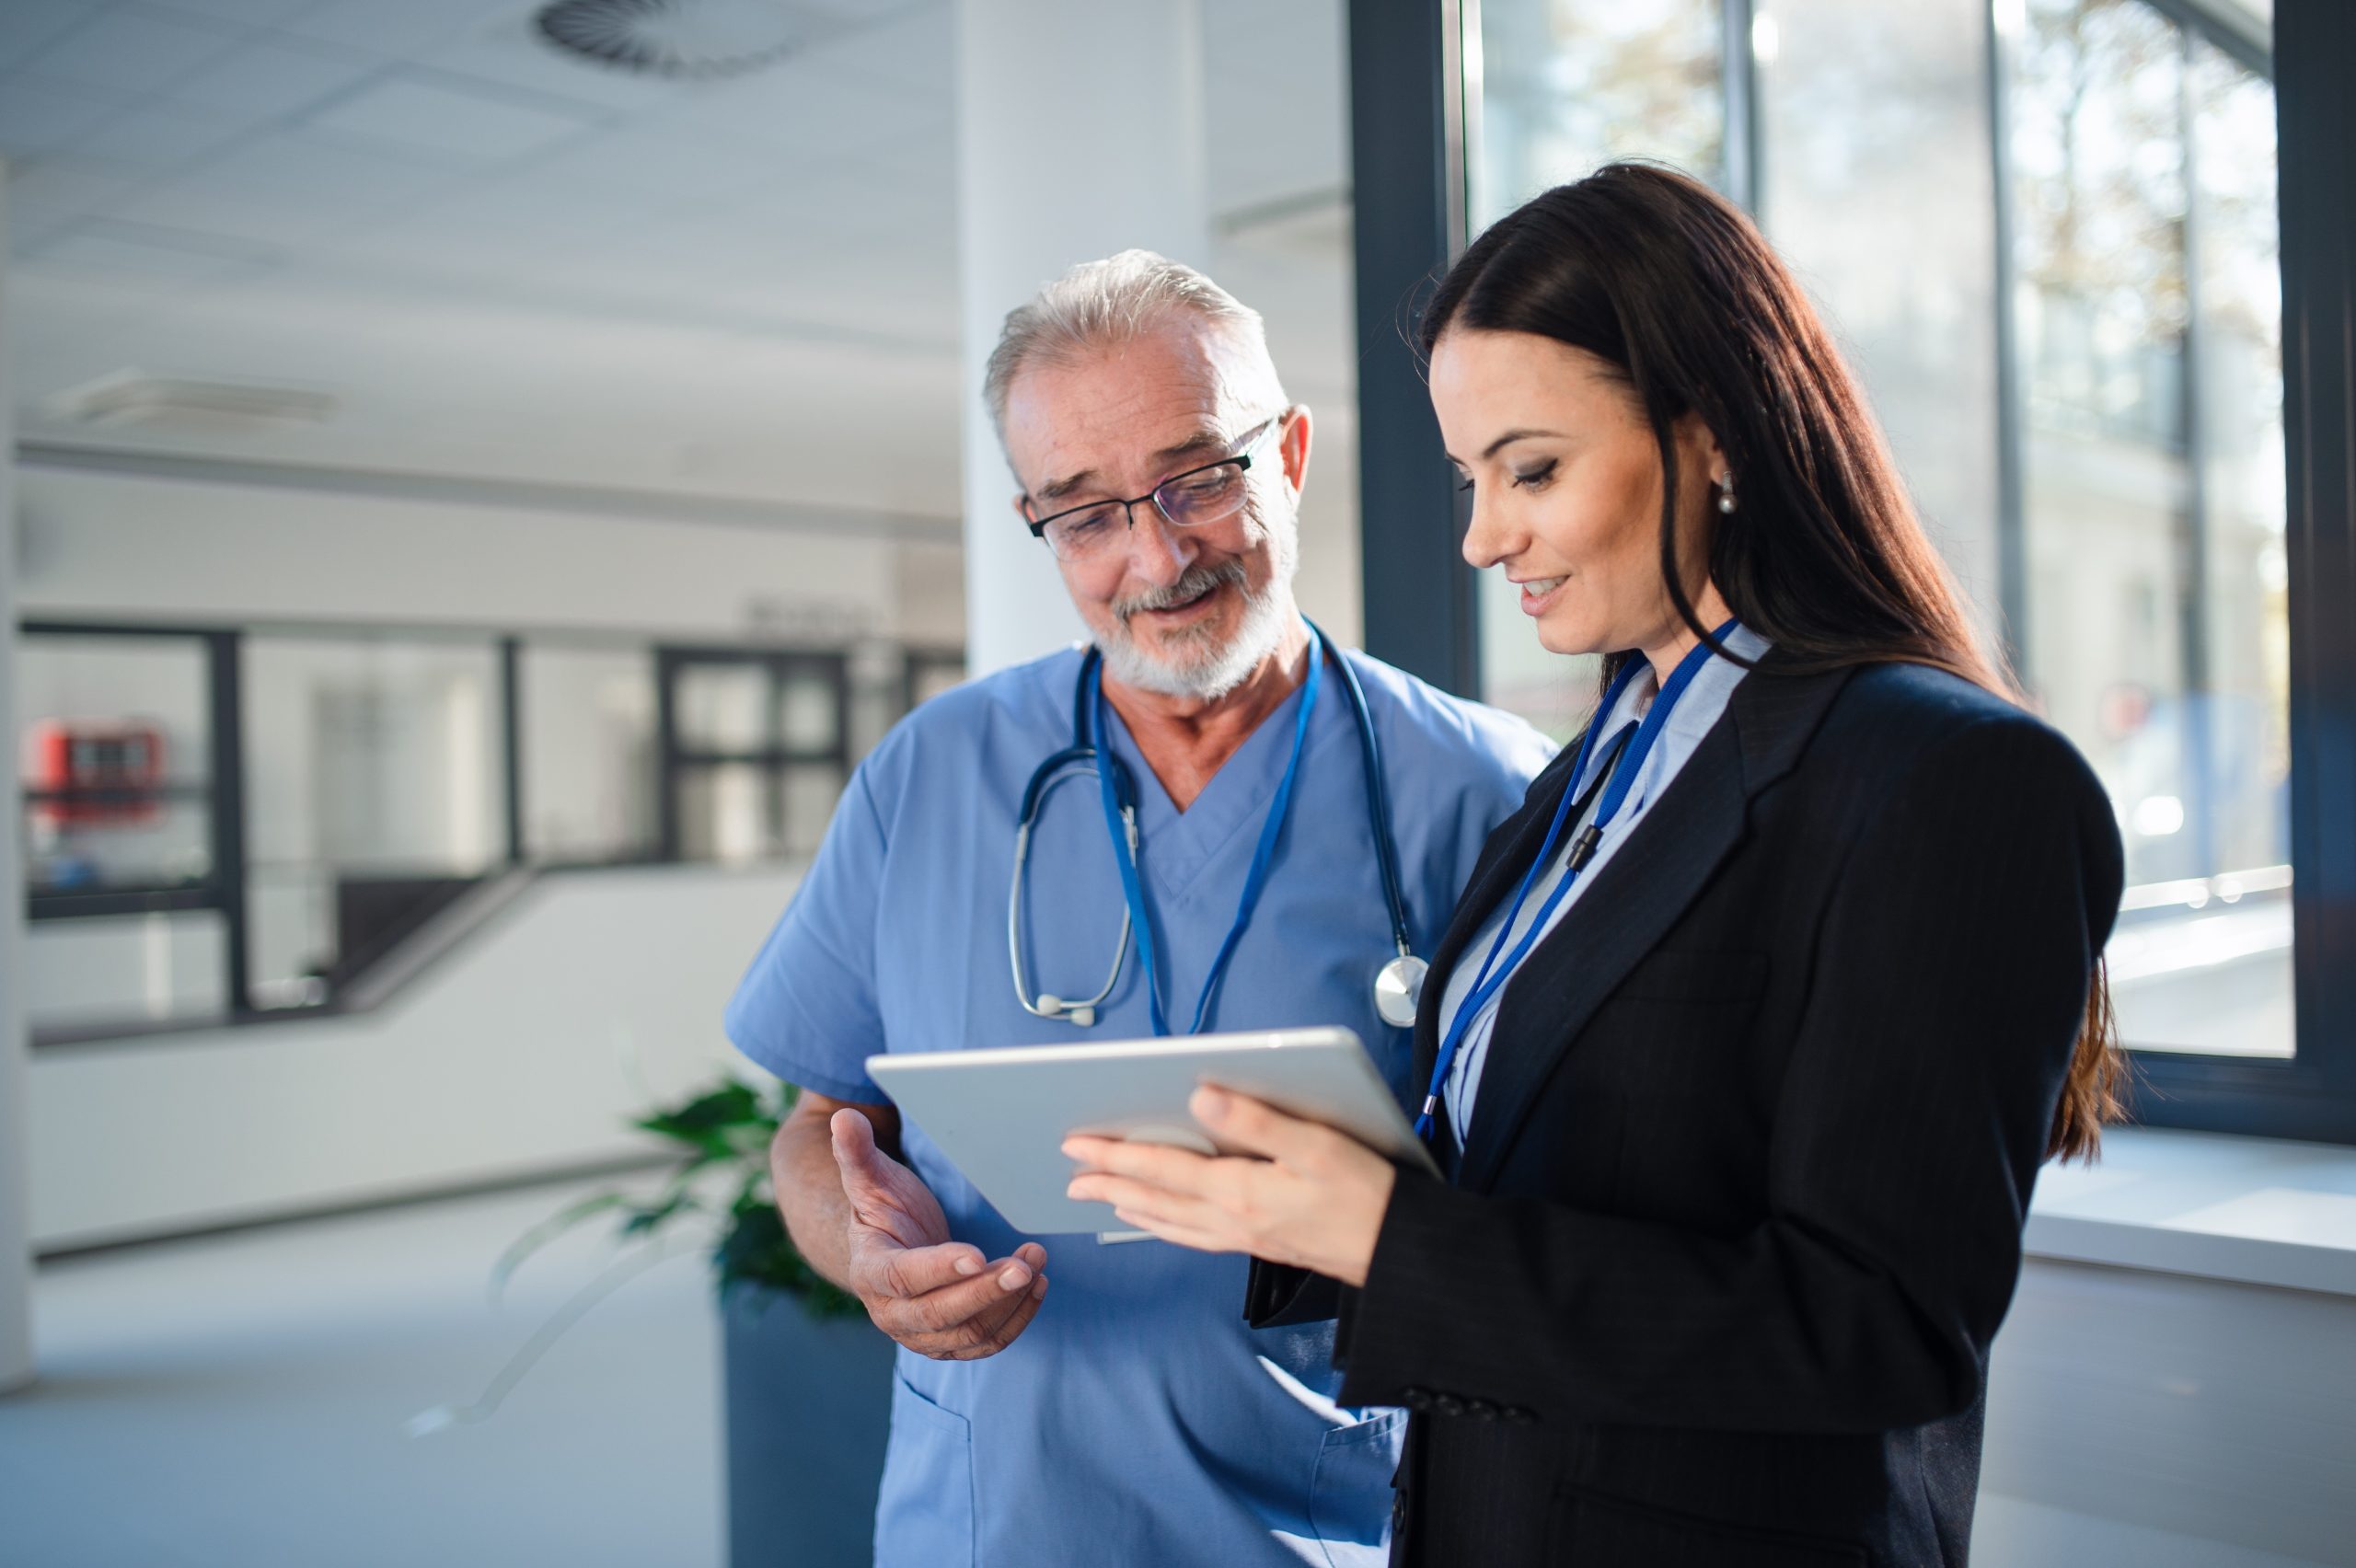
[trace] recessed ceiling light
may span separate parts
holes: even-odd
[[[675,77],[707,78],[736,75],[773,63],[805,42],[809,32],[804,21],[778,0],[556,0],[539,9],[534,23],[541,37],[566,51],[618,69]]]

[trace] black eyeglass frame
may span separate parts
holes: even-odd
[[[1172,486],[1219,467],[1234,465],[1248,477],[1254,455],[1271,432],[1281,429],[1296,409],[1288,407],[1261,423],[1236,452],[1225,457],[1165,478],[1146,494],[1133,499],[1102,499],[1062,510],[1045,518],[1025,520],[1033,537],[1046,543],[1045,529],[1057,521],[1114,504],[1123,508],[1126,527],[1134,529],[1134,507],[1151,502],[1156,512],[1173,527],[1185,528],[1206,526],[1234,513],[1199,523],[1180,522],[1158,499],[1162,491]],[[1025,505],[1032,504],[1026,494]]]

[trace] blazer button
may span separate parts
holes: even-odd
[[[1497,1406],[1489,1401],[1476,1397],[1468,1399],[1465,1402],[1466,1414],[1482,1419],[1493,1419],[1499,1413]]]
[[[1536,1421],[1535,1412],[1527,1408],[1515,1405],[1506,1405],[1501,1413],[1506,1421],[1516,1424],[1528,1424]]]
[[[1461,1400],[1452,1394],[1441,1393],[1435,1396],[1431,1406],[1437,1413],[1452,1417],[1465,1414],[1467,1407]]]
[[[1427,1411],[1432,1407],[1432,1397],[1428,1391],[1417,1386],[1408,1386],[1402,1389],[1399,1397],[1403,1406],[1412,1411],[1419,1412]]]

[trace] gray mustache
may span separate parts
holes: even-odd
[[[1188,569],[1176,582],[1127,599],[1116,600],[1112,606],[1114,616],[1124,623],[1138,612],[1163,609],[1184,604],[1225,583],[1243,587],[1248,582],[1242,562],[1231,559],[1215,567],[1198,565]]]

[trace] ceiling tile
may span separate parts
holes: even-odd
[[[146,172],[135,167],[72,156],[45,158],[27,166],[11,166],[6,187],[6,230],[10,250],[20,254],[93,214],[133,190]]]
[[[66,29],[89,21],[96,8],[90,0],[0,0],[0,71],[6,71],[56,40]]]
[[[0,86],[0,153],[16,159],[63,150],[84,137],[109,117],[121,111],[130,100],[83,86],[19,72]]]
[[[267,266],[273,258],[270,250],[227,236],[97,218],[84,224],[31,250],[18,263],[31,270],[108,272],[149,282],[190,283],[216,281]]]
[[[493,84],[476,84],[459,76],[403,70],[371,84],[310,117],[308,124],[351,135],[438,155],[452,161],[490,164],[548,149],[585,132],[603,116],[584,106],[578,113],[548,107],[546,100],[509,93]]]
[[[236,47],[237,33],[215,24],[176,14],[125,6],[100,14],[24,62],[27,68],[44,76],[137,97],[157,91]]]
[[[953,93],[956,84],[956,18],[949,5],[928,3],[900,9],[881,21],[857,28],[845,35],[813,48],[801,58],[831,74],[838,72],[900,90],[910,97],[941,98]]]
[[[488,0],[329,0],[285,20],[283,29],[306,38],[363,48],[386,56],[410,57],[436,46],[482,21]]]
[[[209,115],[194,114],[159,102],[113,118],[75,144],[72,156],[133,166],[152,175],[178,171],[203,159],[245,133],[240,126]]]
[[[188,13],[248,28],[263,28],[278,24],[316,5],[318,0],[145,0],[154,8]]]
[[[454,176],[432,161],[346,145],[297,130],[266,133],[180,179],[178,185],[186,190],[329,208],[366,210],[406,207],[432,190],[448,185]]]
[[[249,123],[277,120],[311,108],[333,94],[348,88],[379,66],[373,59],[302,44],[255,40],[179,82],[170,90],[170,97],[179,103]]]
[[[593,135],[536,163],[528,172],[535,180],[542,177],[588,189],[631,191],[653,199],[653,210],[659,211],[715,197],[763,179],[774,169],[778,155],[729,138],[667,127],[627,126]]]
[[[470,76],[623,110],[655,110],[682,99],[695,91],[695,83],[617,69],[560,50],[539,34],[530,19],[537,6],[513,7],[417,57],[418,63]]]
[[[831,75],[808,61],[794,61],[729,82],[698,85],[694,95],[662,121],[667,129],[748,146],[786,151],[806,159],[923,137],[930,124],[946,126],[949,110],[937,101],[911,101],[909,96],[873,82]]]

